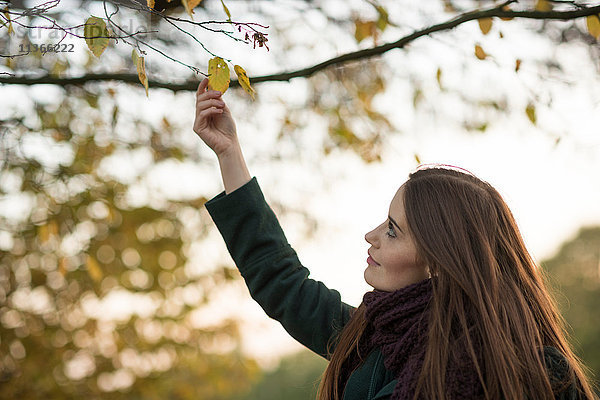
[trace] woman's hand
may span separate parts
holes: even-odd
[[[196,115],[193,127],[194,132],[215,152],[218,158],[222,177],[226,193],[230,193],[251,180],[237,137],[235,124],[230,111],[225,103],[221,98],[222,93],[214,90],[206,90],[208,85],[208,79],[204,79],[199,85],[196,95]]]
[[[220,157],[236,149],[239,145],[236,133],[236,126],[229,109],[221,97],[223,93],[212,90],[207,90],[208,82],[206,78],[199,85],[196,94],[196,114],[193,129],[196,134]]]

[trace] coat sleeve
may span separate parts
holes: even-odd
[[[373,400],[390,400],[395,388],[397,384],[397,380],[396,379],[390,382],[377,392],[373,398]]]
[[[252,178],[248,183],[227,195],[223,192],[209,201],[205,205],[222,236],[234,261],[246,283],[252,298],[258,302],[268,316],[279,321],[290,335],[302,344],[323,357],[327,357],[329,342],[349,320],[352,307],[341,301],[339,292],[327,288],[323,283],[309,278],[309,271],[300,262],[295,252],[290,246],[274,213],[266,202],[256,179]]]

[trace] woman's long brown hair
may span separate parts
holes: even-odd
[[[404,185],[404,202],[407,221],[420,258],[428,264],[432,278],[433,295],[430,303],[428,345],[414,398],[445,399],[445,370],[453,354],[450,350],[460,348],[469,354],[488,400],[555,399],[555,393],[574,383],[584,399],[595,399],[582,363],[574,354],[567,341],[563,321],[545,286],[543,278],[527,249],[511,212],[500,195],[492,186],[470,174],[453,168],[438,166],[418,169]],[[343,362],[358,351],[358,343],[366,327],[364,306],[360,305],[339,336],[320,384],[317,396],[319,400],[341,400],[344,389],[339,382]],[[544,361],[544,346],[552,346],[562,353],[571,369],[563,382],[551,382]],[[367,355],[358,355],[361,360]]]

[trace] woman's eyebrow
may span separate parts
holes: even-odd
[[[388,215],[388,219],[402,232],[403,231],[392,217]]]

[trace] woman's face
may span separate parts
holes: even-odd
[[[404,185],[397,192],[391,202],[387,220],[370,232],[365,235],[365,239],[371,246],[369,250],[368,266],[363,274],[367,283],[376,289],[391,292],[428,278],[429,274],[427,266],[418,260],[416,247],[408,228],[403,200]]]

